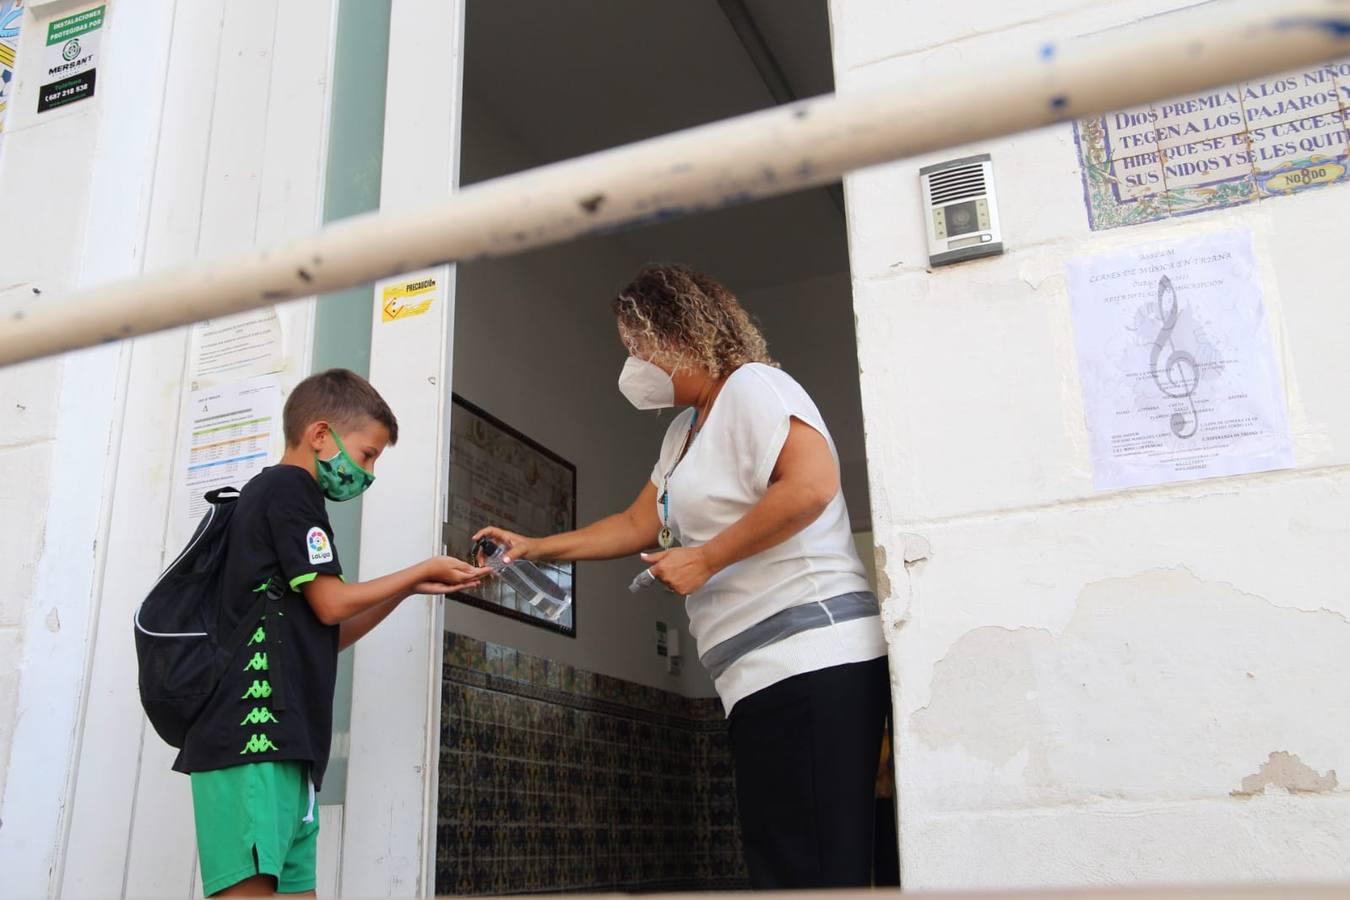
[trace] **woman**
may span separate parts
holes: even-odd
[[[630,355],[618,382],[621,391],[639,410],[689,406],[671,423],[651,478],[629,509],[574,532],[533,539],[490,527],[477,534],[507,545],[510,557],[540,560],[617,559],[659,546],[660,551],[641,554],[655,578],[686,599],[691,633],[728,713],[743,841],[753,888],[863,886],[871,884],[875,773],[889,697],[885,648],[876,604],[853,545],[834,445],[822,417],[806,392],[770,359],[764,339],[732,294],[715,280],[680,267],[664,265],[645,268],[614,302],[620,338]]]

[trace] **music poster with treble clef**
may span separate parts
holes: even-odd
[[[1068,281],[1086,417],[1092,445],[1095,489],[1110,490],[1294,467],[1281,378],[1274,358],[1250,231],[1233,231],[1135,247],[1069,261]]]

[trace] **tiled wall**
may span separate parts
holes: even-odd
[[[746,886],[736,817],[732,765],[722,708],[717,700],[690,698],[520,654],[510,649],[447,633],[444,653],[436,888],[437,894],[500,894],[554,891],[650,891],[742,888]]]

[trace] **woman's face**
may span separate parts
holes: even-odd
[[[649,346],[625,332],[621,324],[618,329],[621,343],[629,355],[655,365],[672,377],[677,405],[686,405],[698,397],[711,376],[701,367],[692,362],[693,355],[675,350]]]

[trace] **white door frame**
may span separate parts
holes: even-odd
[[[345,807],[340,889],[348,897],[410,897],[434,894],[443,610],[440,599],[412,598],[354,649],[351,744]],[[384,574],[442,551],[441,524],[445,516],[454,308],[453,266],[441,265],[423,273],[437,279],[441,294],[428,312],[413,319],[382,322],[380,297],[373,305],[370,376],[400,419],[400,441],[379,462],[378,488],[365,496],[362,515],[360,568],[363,573]],[[402,0],[392,5],[380,211],[407,210],[445,196],[458,181],[465,0]]]

